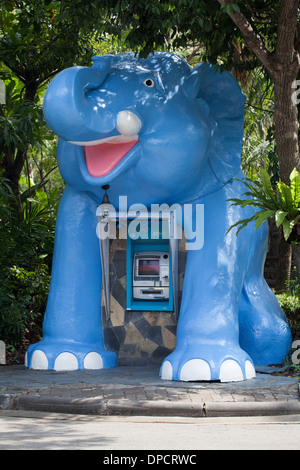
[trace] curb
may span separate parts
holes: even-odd
[[[300,414],[300,403],[294,402],[281,402],[255,402],[225,403],[207,403],[206,406],[207,411],[206,416],[209,417],[218,417],[225,416],[229,417],[238,416],[269,416],[295,414]]]
[[[33,394],[13,396],[6,394],[0,397],[0,409],[20,410],[46,412],[73,414],[95,415],[108,416],[153,416],[184,417],[217,417],[260,416],[300,414],[300,402],[285,401],[271,402],[211,402],[203,403],[156,401],[139,401],[132,402],[122,399],[105,400],[97,398],[79,398],[73,399],[62,397],[31,395]]]
[[[203,417],[207,417],[256,416],[260,416],[290,414],[300,414],[300,403],[284,402],[268,403],[270,402],[250,402],[246,403],[232,402],[226,402],[192,403],[188,402],[172,403],[163,401],[151,402],[144,402],[132,404],[123,403],[120,401],[111,400],[107,405],[108,410],[110,415],[147,415],[153,416],[157,415],[162,416]]]

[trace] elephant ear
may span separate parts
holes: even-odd
[[[240,169],[241,156],[244,128],[244,115],[245,97],[242,92],[239,85],[231,73],[217,71],[215,67],[205,63],[197,66],[192,70],[185,83],[186,92],[195,100],[202,110],[206,108],[206,114],[211,126],[211,142],[209,150],[209,157],[214,173],[219,180],[224,183],[236,176]]]

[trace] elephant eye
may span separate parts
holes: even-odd
[[[154,83],[155,84],[153,80],[150,78],[147,79],[142,83],[148,87],[154,87]]]

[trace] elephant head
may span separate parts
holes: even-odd
[[[156,53],[145,59],[139,59],[131,55],[122,55],[95,57],[93,67],[74,67],[67,69],[56,76],[48,88],[44,102],[44,111],[46,122],[61,139],[58,154],[58,164],[67,183],[94,190],[109,182],[113,194],[128,194],[133,200],[138,192],[140,202],[181,201],[190,199],[217,188],[239,173],[244,121],[244,97],[237,83],[231,74],[218,71],[211,65],[204,63],[191,69],[185,61],[171,53]]]

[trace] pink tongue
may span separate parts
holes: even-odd
[[[94,146],[85,146],[85,157],[87,169],[90,175],[94,177],[98,177],[105,176],[115,168],[129,151],[135,146],[138,140],[133,141],[120,143],[111,143],[109,142]]]

